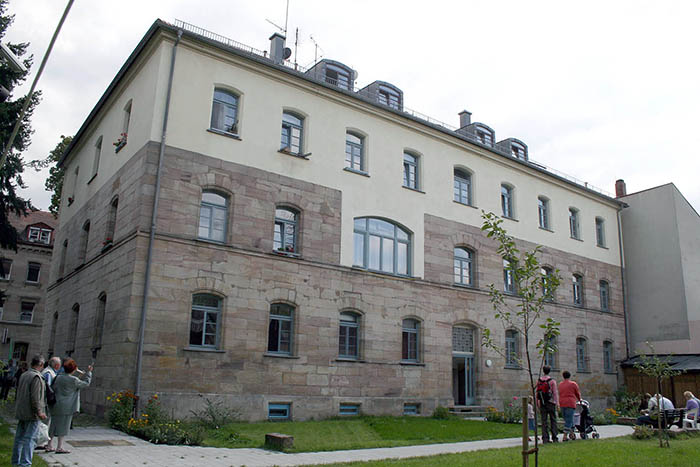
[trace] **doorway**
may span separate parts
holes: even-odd
[[[475,379],[476,375],[474,347],[474,329],[469,327],[453,327],[452,377],[453,389],[453,394],[455,405],[462,406],[474,405],[476,401],[475,386],[476,388]]]

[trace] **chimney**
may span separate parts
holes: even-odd
[[[626,185],[624,180],[622,179],[618,179],[615,184],[616,199],[617,198],[623,197],[627,195],[626,190]]]
[[[464,110],[460,112],[459,111],[460,123],[460,128],[463,128],[468,125],[471,124],[471,112],[467,111],[468,110]]]
[[[278,33],[274,33],[270,38],[270,57],[274,63],[278,64],[282,64],[284,60],[285,37]]]

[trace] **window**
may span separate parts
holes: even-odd
[[[86,260],[87,256],[88,245],[90,228],[90,221],[86,221],[83,227],[81,237],[80,259],[79,264],[84,264]]]
[[[357,218],[354,222],[354,265],[371,270],[401,275],[410,275],[410,263],[409,259],[410,241],[409,233],[391,222],[374,218]]]
[[[226,239],[228,204],[228,198],[216,192],[206,190],[202,192],[202,198],[200,210],[199,229],[198,234],[199,238],[223,243]]]
[[[22,342],[15,342],[12,357],[16,362],[26,361],[27,357],[29,344]]]
[[[603,280],[599,282],[600,294],[600,305],[601,311],[610,311],[609,302],[609,283]]]
[[[403,410],[403,415],[407,416],[411,416],[420,415],[420,404],[418,403],[404,403]]]
[[[74,176],[72,182],[72,188],[70,196],[69,194],[68,203],[69,205],[73,203],[75,199],[77,186],[79,175],[79,166],[76,166],[76,167],[74,171]]]
[[[513,188],[507,185],[503,184],[501,186],[501,197],[502,213],[503,217],[510,218],[514,218],[513,199]]]
[[[526,148],[522,145],[518,143],[512,143],[511,146],[511,155],[515,158],[522,160],[527,160],[527,152]]]
[[[359,415],[360,404],[345,403],[341,403],[339,407],[339,415],[351,416],[355,416]]]
[[[302,149],[303,124],[304,122],[303,118],[292,113],[288,112],[284,112],[282,118],[281,146],[280,150],[296,155],[301,155]]]
[[[419,189],[419,179],[418,160],[418,156],[405,152],[403,158],[403,186],[408,188],[415,189]]]
[[[33,319],[33,314],[35,306],[34,302],[21,301],[20,322],[27,322],[31,323]]]
[[[294,210],[287,208],[277,208],[275,212],[275,220],[273,246],[274,250],[283,252],[294,253],[298,253],[297,244],[297,238],[298,214]]]
[[[452,348],[453,352],[461,352],[474,353],[474,329],[470,327],[454,326],[452,334]]]
[[[52,325],[49,343],[48,352],[49,355],[53,355],[54,353],[56,337],[58,322],[58,312],[55,312],[53,316]]]
[[[514,294],[515,292],[514,272],[510,263],[508,260],[503,260],[503,267],[504,289],[504,293]]]
[[[95,144],[94,154],[93,169],[92,173],[93,177],[97,175],[99,168],[102,146],[103,137],[101,135],[97,140]]]
[[[63,247],[61,253],[59,267],[59,277],[63,277],[64,273],[67,255],[68,245],[68,240],[66,239],[63,243]]]
[[[380,86],[378,93],[379,103],[390,107],[399,110],[401,109],[401,98],[399,94],[395,91],[389,88]]]
[[[484,127],[478,126],[476,128],[476,136],[478,141],[485,145],[492,146],[493,144],[493,133],[488,129]]]
[[[294,308],[286,304],[277,303],[271,305],[268,336],[268,352],[281,354],[292,355],[292,350],[293,322],[294,318]]]
[[[268,403],[268,419],[272,421],[289,420],[291,419],[291,403]]]
[[[557,343],[557,336],[548,336],[546,339],[547,346],[552,350],[545,351],[544,364],[550,366],[550,368],[558,368],[557,361],[558,348]]]
[[[347,70],[342,68],[327,64],[326,69],[326,82],[327,82],[343,89],[352,90],[350,84],[350,75]]]
[[[39,282],[41,263],[28,262],[27,276],[26,281],[33,283],[37,283]]]
[[[454,201],[467,205],[472,205],[472,198],[471,194],[472,190],[471,185],[471,174],[461,169],[454,169]]]
[[[12,260],[6,258],[2,258],[1,260],[0,258],[0,280],[9,280],[11,276]]]
[[[38,227],[29,227],[27,237],[28,242],[50,244],[52,231],[49,229],[45,229]]]
[[[345,167],[354,170],[361,171],[365,171],[364,156],[364,137],[358,134],[351,132],[346,132],[346,152]]]
[[[402,360],[406,362],[419,362],[418,348],[420,324],[416,319],[404,319],[402,323]]]
[[[130,121],[132,109],[132,100],[129,100],[124,108],[124,115],[122,133],[122,137],[124,144],[126,144],[127,136],[129,131]]]
[[[582,372],[587,372],[588,370],[587,342],[585,338],[579,337],[576,341],[577,368],[577,371]]]
[[[93,344],[92,346],[93,350],[101,349],[102,345],[102,341],[104,329],[104,322],[106,306],[106,295],[103,291],[98,298],[96,311],[95,316],[93,335]]]
[[[570,234],[572,238],[576,239],[580,239],[579,222],[579,218],[578,211],[574,208],[569,208],[569,214]]]
[[[552,268],[546,266],[541,268],[542,280],[542,293],[546,301],[547,300],[552,300],[554,299],[550,285],[551,277],[552,279],[553,272]]]
[[[339,357],[355,359],[359,358],[359,315],[351,312],[340,312],[339,335]]]
[[[217,348],[219,344],[219,332],[221,317],[221,304],[222,300],[217,296],[209,294],[195,294],[192,299],[191,320],[189,344],[191,346]]]
[[[572,276],[572,283],[573,301],[574,305],[579,306],[583,306],[583,277],[577,273]]]
[[[211,119],[211,129],[221,131],[227,133],[234,134],[238,134],[238,111],[239,99],[237,95],[225,90],[216,88],[214,92]]]
[[[538,209],[539,227],[543,229],[550,230],[549,215],[549,200],[543,197],[538,197]]]
[[[6,298],[7,297],[0,297],[0,321],[4,320],[3,319],[4,309],[4,302]]]
[[[606,246],[605,235],[604,221],[601,217],[596,217],[595,221],[596,233],[596,240],[597,246],[604,247]]]
[[[513,330],[507,330],[505,334],[505,355],[506,359],[505,364],[506,367],[515,368],[520,368],[519,341],[519,335],[517,331]]]
[[[473,285],[473,274],[472,270],[473,258],[473,254],[471,250],[464,248],[454,248],[454,283],[462,285]]]
[[[607,373],[614,373],[613,343],[609,341],[603,341],[603,353],[604,371]]]
[[[69,334],[67,335],[66,352],[69,357],[75,351],[77,339],[78,328],[79,324],[80,307],[78,303],[74,304],[72,309],[70,326],[69,330]]]
[[[110,205],[109,211],[109,215],[106,228],[105,237],[103,244],[105,246],[112,244],[114,240],[115,234],[117,217],[118,207],[118,197],[115,197]]]

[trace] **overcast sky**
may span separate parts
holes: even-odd
[[[313,62],[316,42],[321,56],[341,61],[360,72],[356,84],[361,87],[377,79],[393,83],[404,91],[405,106],[457,127],[460,110],[472,111],[473,119],[494,128],[497,140],[515,136],[528,144],[531,159],[613,193],[615,179],[624,178],[629,193],[672,182],[700,212],[700,26],[700,1],[499,1],[289,0],[288,44],[292,49],[296,27],[299,31],[298,62],[305,67]],[[156,18],[171,22],[177,18],[262,50],[269,49],[268,37],[277,30],[266,19],[284,27],[286,0],[227,1],[189,0],[123,0],[119,2],[76,0],[38,85],[45,95],[32,120],[35,132],[25,160],[45,158],[63,134],[74,135],[107,86]],[[31,81],[67,2],[59,0],[10,0],[9,11],[17,16],[5,40],[30,42],[35,61]],[[50,195],[43,190],[46,173],[29,171],[24,178],[30,187],[23,193],[42,209],[48,208]]]

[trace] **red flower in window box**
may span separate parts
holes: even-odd
[[[127,141],[127,133],[121,133],[121,134],[117,141],[113,143],[113,145],[119,147],[125,145]]]
[[[108,237],[102,242],[103,247],[104,246],[106,246],[112,244],[113,240],[112,238]]]

